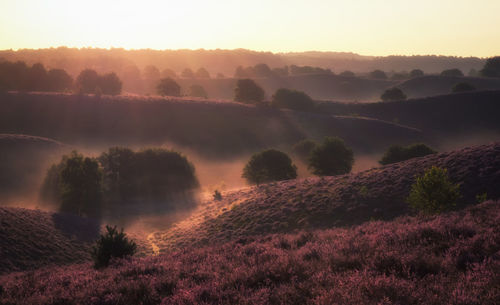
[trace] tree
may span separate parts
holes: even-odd
[[[401,89],[397,88],[389,88],[391,89],[387,89],[381,96],[382,101],[386,102],[388,101],[392,101],[405,100],[407,97],[403,92]]]
[[[278,108],[285,108],[300,111],[311,111],[314,107],[314,103],[312,99],[305,93],[300,91],[292,90],[284,88],[279,88],[276,92],[272,97],[271,106]]]
[[[461,83],[458,83],[453,86],[451,91],[454,93],[472,91],[476,90],[476,87],[475,87],[469,83],[463,82],[459,82]]]
[[[187,78],[191,79],[195,77],[194,72],[189,68],[185,68],[181,73],[181,77],[186,78]]]
[[[336,175],[349,173],[351,171],[354,160],[353,152],[351,148],[347,147],[342,139],[337,137],[326,137],[320,145],[318,145],[311,151],[309,159],[309,169],[312,170],[312,173],[319,176]]]
[[[455,206],[457,201],[460,197],[459,184],[453,184],[448,177],[447,171],[448,170],[433,166],[425,172],[423,176],[417,177],[416,181],[412,186],[407,201],[413,209],[417,210],[425,214],[438,214],[444,211],[450,210]]]
[[[369,76],[374,79],[387,79],[387,76],[385,72],[381,70],[375,70],[371,72],[370,72]]]
[[[422,157],[430,154],[434,154],[438,152],[425,145],[421,143],[416,143],[408,146],[394,145],[390,146],[383,156],[379,162],[380,164],[385,165],[403,161],[418,157]]]
[[[98,86],[103,94],[116,95],[120,94],[122,89],[122,82],[114,72],[100,76]]]
[[[292,148],[292,153],[304,162],[307,162],[312,151],[318,144],[317,142],[310,139],[305,139],[295,144]]]
[[[462,71],[456,68],[452,69],[443,70],[441,73],[441,76],[456,77],[463,77],[464,75]]]
[[[254,103],[263,102],[265,93],[263,89],[252,80],[250,79],[239,79],[237,83],[235,90],[235,96],[234,100],[239,102],[248,103]]]
[[[355,73],[351,71],[347,70],[342,72],[338,75],[344,77],[350,77],[348,78],[355,77]]]
[[[194,84],[190,86],[188,95],[194,97],[200,97],[206,99],[208,98],[208,95],[204,88],[200,85],[196,84]]]
[[[219,79],[224,79],[225,77],[225,75],[224,74],[219,72],[218,74],[217,72],[216,78]]]
[[[271,149],[254,154],[244,168],[242,178],[246,179],[248,183],[258,185],[262,183],[292,179],[297,178],[296,167],[292,162],[288,155],[280,151]]]
[[[256,64],[253,68],[253,69],[255,76],[260,77],[271,77],[273,74],[271,70],[267,64],[261,63],[260,64]]]
[[[100,236],[92,250],[91,256],[94,262],[94,268],[101,268],[109,266],[109,264],[112,258],[124,258],[135,254],[137,247],[134,241],[128,239],[123,230],[119,231],[117,230],[116,226],[112,227],[107,225],[105,228],[106,232]]]
[[[58,92],[63,91],[72,87],[73,81],[72,77],[64,70],[62,69],[52,69],[48,71],[47,76],[47,89],[50,91],[54,91]]]
[[[485,77],[493,77],[500,78],[500,56],[498,56],[487,59],[485,64],[483,68],[480,72],[481,75]]]
[[[166,96],[180,96],[180,91],[181,89],[179,85],[171,78],[164,78],[162,79],[161,79],[157,86],[157,91],[159,95]]]
[[[79,92],[87,94],[90,93],[94,93],[99,83],[99,77],[98,73],[94,70],[90,69],[86,69],[82,71],[81,71],[76,80],[76,84],[78,89],[79,89]]]
[[[167,68],[162,71],[161,76],[163,78],[170,78],[175,79],[177,76],[176,72],[172,70]]]
[[[60,165],[56,165],[53,170],[49,171],[49,174],[58,176],[49,178],[52,183],[56,182],[54,195],[60,202],[60,211],[72,213],[82,216],[100,218],[102,188],[101,183],[102,173],[97,161],[79,154],[75,150],[69,155],[64,155]]]
[[[414,69],[412,70],[411,70],[409,74],[410,78],[414,78],[424,76],[424,72],[422,70],[418,69]]]
[[[197,78],[207,79],[210,78],[210,74],[209,73],[205,68],[201,67],[196,71],[195,76]]]
[[[156,66],[152,65],[149,65],[144,68],[143,75],[146,81],[152,82],[156,82],[157,81],[161,78],[161,74],[159,70]]]

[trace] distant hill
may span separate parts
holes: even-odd
[[[410,99],[405,101],[353,104],[333,102],[325,102],[318,107],[318,111],[322,113],[329,113],[337,115],[353,114],[395,122],[420,129],[433,144],[439,146],[445,141],[463,141],[466,136],[473,136],[478,139],[482,139],[486,136],[499,140],[500,132],[500,120],[497,119],[500,112],[500,90],[494,91],[476,91],[421,98]]]
[[[15,134],[0,134],[0,205],[11,197],[28,197],[33,196],[37,192],[40,181],[51,161],[57,158],[65,151],[69,150],[69,147],[57,141],[48,138]]]
[[[486,193],[491,198],[500,198],[500,142],[493,144],[465,148],[460,150],[427,156],[368,170],[360,173],[329,177],[292,180],[274,183],[223,194],[223,201],[210,203],[188,219],[168,231],[155,233],[156,244],[162,249],[219,243],[231,240],[236,240],[269,233],[290,232],[295,230],[325,228],[359,224],[372,219],[392,219],[410,212],[406,200],[416,175],[423,173],[426,169],[435,166],[446,168],[452,181],[460,184],[461,199],[460,205],[470,204],[476,201],[476,195]]]
[[[326,135],[342,137],[356,152],[379,151],[394,143],[407,143],[421,140],[422,136],[419,130],[380,120],[368,120],[356,117],[347,118],[321,114],[296,112],[223,101],[152,97],[108,96],[97,97],[93,96],[56,94],[24,94],[10,93],[5,95],[0,106],[0,132],[11,132],[48,137],[70,144],[80,144],[92,147],[120,145],[139,146],[169,144],[183,149],[187,148],[207,157],[217,158],[240,157],[268,147],[272,147],[289,150],[292,145],[304,138],[313,138],[320,139]]]
[[[466,77],[455,77],[435,75],[426,76],[415,78],[405,81],[395,86],[403,90],[406,95],[411,98],[415,98],[449,94],[451,91],[452,87],[458,83],[464,82],[473,85],[478,90],[500,90],[500,79],[496,78]]]
[[[0,303],[5,304],[186,304],[349,304],[498,304],[500,294],[499,283],[500,260],[498,254],[500,247],[500,202],[489,201],[462,211],[449,213],[433,217],[404,217],[391,222],[372,221],[354,228],[258,236],[221,245],[212,245],[201,248],[193,247],[155,257],[119,261],[103,271],[95,271],[90,264],[56,267],[0,277]]]

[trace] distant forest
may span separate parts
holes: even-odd
[[[139,77],[147,66],[154,66],[160,71],[171,70],[180,75],[186,68],[195,71],[201,68],[206,69],[212,78],[219,77],[233,77],[238,66],[252,66],[263,63],[272,68],[279,68],[292,65],[320,67],[331,70],[335,75],[347,70],[357,73],[365,73],[377,69],[385,71],[410,71],[417,68],[422,70],[426,73],[438,73],[445,69],[458,68],[467,74],[471,69],[478,70],[484,65],[485,59],[474,57],[424,56],[390,56],[382,57],[364,56],[352,53],[326,52],[278,53],[252,51],[243,49],[229,50],[152,50],[148,49],[140,50],[81,48],[83,49],[60,47],[59,48],[41,49],[4,50],[0,52],[0,60],[15,61],[21,60],[29,64],[41,63],[49,69],[64,69],[75,78],[82,69],[91,68],[100,73],[115,72],[119,75],[127,74],[131,75],[135,74]]]

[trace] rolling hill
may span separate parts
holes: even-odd
[[[459,150],[417,158],[353,174],[330,177],[291,180],[263,185],[223,194],[223,201],[213,201],[202,207],[189,218],[166,231],[154,233],[155,242],[162,251],[173,248],[205,245],[234,240],[241,240],[269,233],[292,232],[296,230],[326,228],[359,224],[372,219],[383,219],[387,220],[410,213],[406,199],[416,176],[432,166],[445,167],[452,181],[460,184],[460,206],[472,203],[476,200],[476,196],[487,192],[488,198],[500,198],[500,142],[492,144],[470,147]]]

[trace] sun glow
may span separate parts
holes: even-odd
[[[255,50],[284,51],[320,50],[325,51],[350,51],[367,55],[410,54],[432,54],[488,56],[497,55],[500,50],[500,20],[496,15],[500,8],[500,0],[479,0],[474,2],[463,0],[424,1],[376,0],[333,1],[321,0],[299,1],[258,0],[252,1],[207,1],[201,0],[171,1],[121,1],[97,0],[85,1],[53,0],[7,0],[0,3],[0,49],[41,48],[62,46],[75,47],[120,47],[132,49],[179,49],[188,48],[223,49],[246,48]]]

